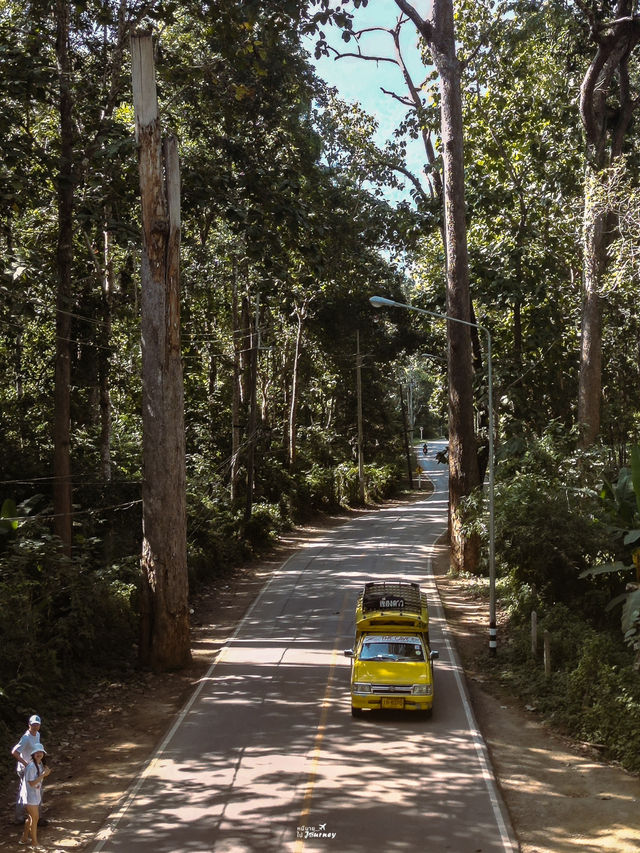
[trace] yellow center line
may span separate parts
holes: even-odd
[[[349,593],[345,592],[341,607],[341,613],[337,628],[337,639],[332,653],[324,696],[322,701],[320,718],[313,746],[311,766],[309,771],[307,785],[300,815],[297,826],[302,826],[310,813],[311,805],[317,774],[317,769],[320,758],[320,748],[324,737],[329,710],[331,706],[330,696],[333,683],[333,673],[337,662],[339,644],[341,637],[341,631],[346,612],[345,607]],[[305,839],[298,839],[294,849],[294,853],[302,853],[305,843]]]

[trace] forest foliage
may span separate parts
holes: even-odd
[[[377,501],[393,492],[402,476],[402,427],[398,401],[401,355],[418,341],[407,325],[371,322],[368,296],[375,290],[402,295],[401,259],[421,218],[406,208],[396,210],[380,196],[384,180],[361,156],[362,139],[371,144],[372,120],[342,102],[314,74],[301,42],[305,3],[218,2],[209,10],[198,4],[114,2],[68,4],[70,73],[59,66],[60,3],[3,3],[0,15],[0,76],[5,99],[0,135],[2,281],[0,287],[3,520],[0,524],[0,578],[4,652],[0,672],[4,720],[40,701],[53,706],[92,669],[134,662],[141,527],[140,211],[128,44],[130,30],[154,27],[157,83],[162,124],[179,139],[182,189],[182,341],[187,459],[188,568],[192,590],[264,547],[276,533],[320,510],[333,511],[358,501],[356,390],[356,333],[366,356],[364,400],[366,500]],[[61,314],[69,321],[70,443],[73,538],[70,554],[54,534],[54,440],[55,364]],[[66,179],[60,160],[63,144],[59,104],[62,79],[71,87],[73,234],[71,288],[60,303],[59,189]],[[246,495],[248,452],[253,465],[251,500]]]
[[[9,723],[35,702],[61,703],[74,678],[101,667],[130,665],[137,637],[137,585],[141,538],[140,218],[128,41],[130,29],[154,28],[160,112],[164,126],[179,139],[182,184],[181,319],[185,404],[189,581],[194,589],[270,542],[274,534],[317,510],[332,510],[358,501],[356,334],[363,354],[363,408],[367,501],[388,496],[403,475],[401,392],[412,385],[414,417],[432,434],[446,428],[445,327],[408,314],[374,315],[367,299],[375,292],[440,313],[446,311],[441,211],[432,192],[441,157],[438,140],[440,93],[427,56],[419,111],[408,103],[406,119],[384,151],[374,143],[376,121],[316,78],[307,49],[329,27],[355,27],[347,13],[361,4],[274,0],[183,2],[4,0],[0,6],[0,82],[4,95],[0,129],[0,437],[3,449],[0,499],[1,719]],[[473,311],[492,336],[497,457],[496,556],[512,598],[514,628],[534,606],[558,627],[563,609],[615,647],[616,663],[601,662],[633,685],[633,654],[619,635],[620,607],[607,608],[633,579],[633,572],[593,573],[603,563],[635,565],[634,509],[627,528],[615,499],[631,482],[631,447],[638,443],[640,329],[637,310],[638,136],[632,124],[616,162],[602,168],[590,198],[591,210],[605,212],[611,229],[601,281],[603,357],[600,434],[595,447],[579,449],[578,398],[584,269],[585,145],[578,101],[594,53],[593,32],[615,13],[616,2],[591,3],[594,20],[570,0],[457,0],[455,18],[461,63],[469,256]],[[54,392],[60,315],[68,320],[73,545],[70,555],[53,533]],[[59,192],[66,179],[73,187],[72,288],[60,304]],[[435,154],[422,175],[407,177],[405,141],[425,131],[432,135]],[[61,6],[69,11],[69,72],[62,69],[56,43]],[[65,141],[58,108],[62,81],[71,87],[72,134]],[[596,638],[566,676],[576,685],[598,658]],[[477,350],[475,384],[480,416],[486,402],[486,373]],[[487,522],[480,501],[470,502],[468,524],[484,536]],[[629,45],[628,82],[638,78],[636,51]],[[61,171],[63,140],[73,151],[70,173]],[[621,107],[615,84],[608,95],[608,110]],[[405,180],[405,201],[388,200]],[[248,465],[254,485],[247,501]]]

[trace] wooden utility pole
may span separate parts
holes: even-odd
[[[188,582],[186,552],[186,486],[183,383],[180,342],[179,286],[180,214],[180,184],[177,142],[174,136],[162,141],[156,93],[152,33],[133,33],[131,41],[133,93],[142,208],[142,300],[141,305],[143,380],[143,541],[141,565],[141,661],[158,671],[184,667],[191,659],[188,608]]]

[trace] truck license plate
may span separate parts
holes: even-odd
[[[401,697],[382,697],[382,708],[387,709],[404,709],[404,699]]]

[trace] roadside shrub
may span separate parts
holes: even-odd
[[[84,676],[98,668],[116,667],[129,660],[136,637],[135,593],[137,586],[137,565],[126,561],[105,570],[94,559],[100,544],[94,541],[75,544],[73,559],[68,558],[62,551],[59,540],[40,530],[32,530],[28,536],[25,531],[0,557],[0,641],[3,651],[0,661],[0,682],[10,706],[17,709],[38,704],[49,708],[81,682]]]
[[[276,503],[284,496],[295,492],[297,485],[297,478],[278,460],[270,456],[264,456],[256,470],[255,496],[257,502]]]
[[[540,597],[532,585],[525,583],[515,583],[509,574],[500,580],[502,591],[502,597],[505,608],[514,622],[519,621],[523,619],[530,620],[530,615],[532,611],[540,612],[542,604]]]
[[[576,613],[563,605],[556,605],[538,617],[540,643],[544,629],[550,632],[551,676],[545,677],[541,649],[535,659],[530,654],[530,623],[522,617],[509,620],[508,641],[502,647],[499,661],[491,664],[498,669],[502,681],[518,694],[522,700],[539,711],[544,717],[573,737],[598,745],[607,757],[617,760],[629,771],[640,771],[640,680],[633,668],[633,656],[617,635],[596,630]]]
[[[604,464],[596,452],[577,452],[571,444],[572,439],[553,424],[543,436],[510,441],[504,448],[496,472],[495,499],[495,535],[496,563],[500,570],[512,577],[513,587],[526,586],[547,603],[563,602],[569,604],[603,585],[602,580],[595,583],[579,578],[579,574],[610,551],[608,530],[602,519],[602,509],[598,496],[598,482]],[[465,526],[468,532],[480,534],[486,542],[488,501],[478,492],[465,502]],[[602,597],[593,601],[594,612],[603,613],[598,604]]]
[[[566,667],[561,691],[548,703],[555,722],[560,722],[575,737],[598,745],[604,748],[608,757],[618,760],[629,770],[640,771],[640,683],[633,669],[631,655],[612,637],[599,632],[590,632],[586,629],[583,634],[582,643],[571,666]],[[565,662],[560,660],[560,666],[564,668]]]
[[[379,502],[385,499],[394,493],[398,488],[401,481],[401,475],[397,466],[388,464],[379,466],[369,465],[365,465],[364,469],[365,475],[365,493],[367,501],[374,502]]]
[[[318,464],[314,464],[308,472],[304,473],[303,482],[308,492],[310,502],[315,509],[322,510],[331,510],[336,509],[339,505],[336,492],[336,478],[333,468],[324,467]]]
[[[216,491],[212,489],[209,494],[187,494],[187,556],[190,585],[194,585],[212,578],[224,571],[235,562],[239,562],[248,556],[249,550],[242,536],[242,516],[238,513],[234,513],[228,503],[228,497],[222,489]]]
[[[526,584],[534,588],[548,601],[569,601],[589,587],[577,577],[606,546],[605,530],[595,519],[596,506],[590,495],[572,489],[539,473],[526,472],[517,475],[508,483],[500,485],[496,490],[496,553],[500,561],[512,574],[515,584]]]
[[[359,474],[358,467],[346,462],[339,465],[335,468],[335,483],[337,498],[340,505],[348,507],[352,506],[356,506],[360,503],[359,494]]]
[[[289,526],[288,519],[284,519],[279,504],[258,503],[253,505],[251,518],[243,524],[243,533],[247,542],[253,550],[264,549],[272,542],[277,534]]]
[[[312,490],[312,502],[317,509],[334,509],[340,506],[350,507],[360,505],[359,474],[358,466],[348,463],[343,463],[332,469],[321,468],[314,465],[305,477]],[[401,476],[396,466],[389,464],[384,465],[364,465],[365,487],[365,501],[370,502],[380,502],[396,491],[401,480]]]
[[[554,670],[571,672],[578,666],[585,648],[597,634],[589,624],[577,613],[572,612],[569,608],[561,604],[557,604],[539,619],[539,632],[548,631],[551,639],[551,659]]]

